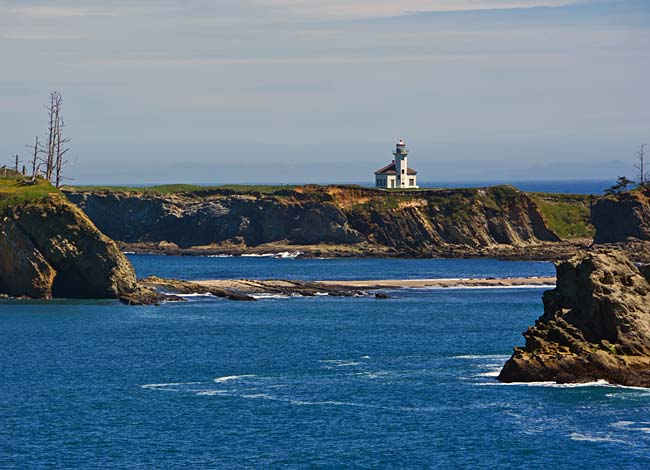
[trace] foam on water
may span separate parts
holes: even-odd
[[[460,355],[450,357],[453,359],[478,360],[484,359],[497,360],[501,360],[505,361],[511,357],[509,355],[491,354],[486,354],[484,355]]]
[[[302,252],[298,251],[293,252],[285,251],[283,252],[271,253],[253,254],[255,253],[247,254],[243,254],[240,256],[247,258],[263,258],[286,259],[294,259],[302,255]]]
[[[557,286],[554,284],[522,284],[520,285],[490,285],[468,286],[457,285],[449,286],[434,286],[412,287],[402,287],[401,290],[485,290],[497,289],[501,290],[522,289],[552,289]]]
[[[622,443],[627,443],[626,441],[619,439],[614,438],[608,435],[603,436],[599,436],[588,434],[583,434],[575,432],[570,435],[570,439],[576,441],[599,442]]]
[[[212,380],[216,383],[220,383],[248,378],[258,377],[257,376],[253,374],[247,374],[243,375],[235,375],[219,377]]]
[[[508,383],[502,382],[497,382],[479,383],[476,385],[514,386],[537,387],[564,388],[574,388],[597,387],[618,387],[613,385],[604,380],[597,380],[597,381],[581,383],[559,383],[552,381],[526,382],[512,382]]]
[[[291,295],[277,294],[262,293],[258,294],[250,294],[250,296],[254,298],[259,300],[278,299],[287,299],[293,297],[301,297],[298,295]]]
[[[150,389],[159,389],[189,385],[195,385],[205,383],[203,382],[172,382],[170,383],[161,383],[147,384],[141,385],[141,388]]]

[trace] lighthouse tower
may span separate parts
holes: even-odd
[[[404,142],[401,138],[400,140],[396,145],[396,149],[393,155],[394,155],[395,167],[397,175],[396,179],[398,187],[403,188],[408,187],[408,178],[407,174],[408,170],[408,151]]]

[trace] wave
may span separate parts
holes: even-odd
[[[208,255],[205,257],[210,258],[230,258],[234,257],[234,255],[226,254],[216,254],[212,255]]]
[[[619,422],[612,423],[611,426],[618,429],[643,432],[643,433],[650,434],[650,426],[632,427],[636,424],[643,425],[650,425],[650,423],[646,422],[623,421],[617,421]]]
[[[225,395],[230,393],[230,391],[226,390],[207,390],[205,391],[197,392],[196,395],[199,396],[212,396]]]
[[[573,388],[596,387],[620,387],[612,384],[604,380],[596,380],[598,381],[579,383],[559,383],[552,381],[526,382],[512,382],[508,383],[502,382],[496,382],[481,383],[476,385],[486,385],[509,386],[545,387],[556,388]]]
[[[500,373],[501,368],[500,366],[498,370],[494,370],[487,372],[476,374],[475,377],[489,377],[494,378],[498,377]]]
[[[585,434],[577,433],[575,432],[570,435],[570,439],[576,441],[599,442],[626,443],[626,441],[614,438],[608,435],[604,436],[597,436]]]
[[[399,290],[463,290],[486,289],[552,289],[557,286],[554,284],[522,284],[520,285],[489,285],[467,286],[462,285],[442,286],[411,287],[404,287]]]
[[[506,360],[510,358],[510,355],[488,354],[483,355],[459,355],[450,357],[453,359],[465,359],[470,360],[483,359],[502,360]]]
[[[258,294],[248,294],[252,297],[259,300],[270,299],[285,299],[293,297],[300,297],[299,295],[295,295],[275,294],[265,293],[262,293]]]
[[[243,375],[235,375],[219,377],[212,380],[216,383],[221,383],[240,379],[245,378],[249,378],[256,377],[256,375],[250,374],[247,374]]]
[[[257,257],[263,258],[286,259],[294,259],[298,257],[304,253],[297,251],[293,252],[285,251],[284,252],[270,253],[261,253],[263,254],[250,253],[242,254],[241,257]]]
[[[176,387],[186,385],[195,385],[205,383],[203,382],[173,382],[171,383],[161,383],[147,384],[141,385],[141,388],[152,389],[159,389],[163,388]]]

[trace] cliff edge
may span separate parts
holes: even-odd
[[[204,254],[208,252],[238,254],[257,249],[267,252],[291,249],[334,256],[394,255],[421,256],[486,255],[482,250],[494,247],[516,247],[520,249],[542,243],[555,243],[560,240],[532,198],[526,194],[507,186],[485,188],[446,190],[390,191],[348,186],[303,186],[290,188],[273,188],[264,191],[254,188],[235,190],[211,188],[188,191],[175,191],[131,188],[99,189],[66,189],[66,196],[82,209],[104,233],[134,249],[151,247],[174,253]]]
[[[569,260],[557,264],[557,287],[543,295],[544,313],[524,334],[526,345],[522,348],[516,348],[497,379],[504,382],[554,381],[560,383],[580,383],[603,380],[613,384],[650,387],[650,285],[646,277],[623,253],[613,250],[600,250],[582,253]]]
[[[597,199],[591,209],[591,221],[596,230],[594,243],[617,243],[635,240],[650,241],[650,190],[646,189],[624,193],[616,196]]]
[[[132,266],[113,241],[101,233],[82,211],[71,203],[59,192],[43,180],[32,184],[20,177],[0,179],[0,294],[16,297],[43,298],[118,298],[136,290],[136,277]]]

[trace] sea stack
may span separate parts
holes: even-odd
[[[5,180],[0,193],[0,294],[16,297],[41,298],[119,298],[137,290],[136,276],[132,266],[113,241],[101,233],[82,211],[66,200],[64,196],[43,180],[32,186],[26,185],[20,177],[14,180]]]
[[[643,267],[638,268],[622,252],[611,250],[581,252],[570,260],[557,263],[557,287],[543,295],[544,313],[524,334],[526,345],[522,348],[515,348],[512,357],[507,361],[498,378],[502,382],[521,382],[554,381],[560,383],[582,383],[601,380],[620,385],[650,387],[650,286]]]

